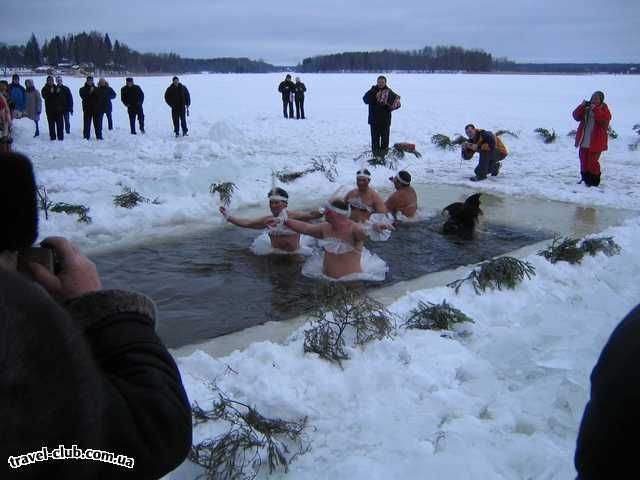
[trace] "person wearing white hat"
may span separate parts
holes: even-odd
[[[369,187],[371,179],[371,173],[366,169],[363,168],[357,171],[356,178],[357,188],[352,190],[344,197],[344,201],[350,205],[351,209],[351,220],[361,223],[368,221],[373,213],[387,214],[387,209],[381,196],[373,189]]]
[[[411,185],[411,176],[409,172],[405,171],[401,171],[396,175],[388,179],[394,183],[396,191],[389,196],[385,202],[386,209],[393,215],[394,219],[398,220],[398,213],[409,219],[413,219],[417,211],[417,194]]]

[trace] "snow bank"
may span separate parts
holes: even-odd
[[[553,264],[536,255],[525,258],[536,266],[537,275],[513,291],[494,291],[478,296],[466,285],[457,296],[449,287],[432,288],[402,297],[389,308],[403,317],[420,301],[440,302],[445,299],[473,318],[476,323],[466,327],[471,336],[447,338],[435,331],[401,331],[396,338],[372,343],[362,350],[351,349],[352,359],[344,362],[344,371],[312,355],[303,355],[301,329],[284,346],[262,341],[218,360],[199,351],[178,361],[190,398],[206,407],[213,396],[203,383],[213,380],[233,398],[254,405],[264,414],[284,418],[309,416],[311,451],[293,462],[288,478],[305,479],[336,478],[369,479],[410,478],[487,479],[566,479],[575,476],[572,461],[579,422],[589,393],[589,374],[604,344],[616,324],[640,299],[640,257],[640,219],[631,220],[621,227],[609,228],[604,234],[613,236],[623,249],[619,257],[587,256],[581,265]],[[187,464],[166,478],[174,479],[191,478],[196,468]],[[201,441],[211,430],[196,429],[193,441]]]

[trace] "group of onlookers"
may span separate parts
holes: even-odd
[[[293,106],[295,102],[296,119],[305,119],[304,104],[306,88],[305,84],[297,76],[294,83],[291,79],[291,75],[287,74],[284,81],[279,84],[278,90],[282,96],[284,118],[293,119]]]
[[[45,85],[39,91],[35,86],[33,80],[27,79],[22,87],[18,74],[14,74],[11,83],[0,81],[0,136],[1,144],[0,151],[9,151],[12,142],[11,127],[13,119],[27,118],[32,120],[35,125],[34,138],[40,135],[39,123],[44,101],[44,109],[47,118],[50,139],[63,141],[65,133],[70,135],[70,118],[74,111],[73,95],[68,87],[64,85],[62,77],[47,76]],[[87,76],[84,85],[78,90],[82,101],[83,119],[83,138],[90,140],[92,124],[96,139],[103,140],[103,120],[106,116],[108,130],[113,130],[112,100],[116,98],[117,94],[104,78],[100,78],[96,86],[93,76]],[[165,100],[171,108],[175,135],[178,136],[180,126],[184,137],[188,134],[186,118],[191,101],[188,89],[179,81],[178,77],[174,77],[171,84],[165,92]],[[136,119],[141,133],[145,133],[145,118],[143,109],[144,93],[131,77],[127,77],[125,85],[120,89],[120,98],[128,112],[131,134],[136,134]]]

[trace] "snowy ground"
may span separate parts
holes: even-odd
[[[253,404],[264,414],[287,418],[309,415],[311,451],[293,462],[288,478],[564,479],[573,477],[572,457],[578,425],[588,394],[589,373],[615,324],[639,301],[640,217],[606,231],[624,248],[618,257],[587,257],[581,266],[552,265],[536,255],[527,258],[537,266],[538,275],[515,290],[476,295],[467,287],[457,296],[447,287],[432,288],[398,299],[390,308],[403,316],[421,299],[437,302],[446,299],[476,320],[465,340],[442,338],[438,333],[410,331],[353,352],[343,371],[303,351],[299,332],[283,345],[268,342],[256,343],[223,359],[214,359],[200,352],[178,360],[190,398],[205,406],[212,397],[204,382],[213,379],[234,398]],[[40,184],[46,185],[54,201],[89,205],[94,224],[86,226],[60,213],[41,223],[41,235],[65,234],[90,251],[221,223],[216,201],[206,192],[211,182],[233,181],[240,187],[231,204],[235,213],[263,208],[272,170],[301,168],[314,157],[338,154],[340,176],[335,184],[314,173],[287,187],[293,205],[321,201],[341,187],[352,186],[356,166],[352,159],[368,146],[369,135],[362,95],[375,80],[375,75],[310,75],[303,77],[308,89],[306,121],[283,120],[277,86],[279,75],[216,75],[184,77],[193,99],[190,138],[172,139],[169,111],[161,99],[169,78],[139,78],[146,94],[147,136],[130,137],[125,109],[114,104],[116,132],[106,132],[104,143],[81,141],[80,108],[78,104],[71,137],[62,143],[48,141],[45,123],[42,137],[33,140],[28,120],[16,122],[16,147],[34,159]],[[469,121],[488,129],[506,128],[520,133],[520,139],[504,138],[511,151],[500,176],[482,183],[481,189],[504,194],[564,200],[582,204],[640,209],[640,154],[626,148],[637,137],[630,128],[639,121],[640,87],[637,76],[389,75],[389,85],[403,97],[403,107],[393,115],[392,141],[414,141],[424,156],[402,163],[420,183],[469,184],[473,163],[460,164],[457,152],[441,152],[428,142],[433,133],[458,134]],[[576,127],[570,111],[596,88],[605,91],[619,139],[610,141],[610,151],[603,156],[603,186],[589,190],[578,184],[578,157],[567,132]],[[163,205],[144,205],[131,210],[116,209],[111,202],[124,184],[150,198],[159,197]],[[538,127],[554,128],[560,137],[555,144],[544,145],[532,131]],[[193,478],[195,470],[187,463],[167,478]],[[375,169],[373,186],[387,186],[388,169]],[[195,442],[217,430],[196,430]],[[81,82],[68,79],[75,92]],[[118,91],[122,79],[110,79]],[[425,205],[427,211],[443,205]]]
[[[15,149],[28,154],[35,162],[39,182],[47,187],[54,202],[81,203],[91,208],[92,225],[77,224],[74,216],[55,214],[41,226],[42,235],[65,234],[90,251],[170,233],[180,234],[203,226],[221,224],[215,200],[207,192],[212,182],[234,181],[239,187],[231,206],[237,212],[252,207],[264,207],[272,170],[304,168],[313,158],[337,154],[339,175],[337,183],[330,183],[318,172],[287,186],[293,203],[322,201],[337,190],[352,187],[357,164],[352,160],[370,143],[366,107],[360,98],[375,80],[375,75],[303,75],[308,91],[306,106],[308,121],[282,119],[280,97],[276,89],[281,75],[203,75],[182,77],[192,96],[189,138],[173,139],[169,110],[162,98],[170,77],[138,77],[146,96],[147,136],[129,136],[127,112],[118,99],[114,103],[115,132],[105,132],[104,142],[82,140],[82,115],[77,92],[82,80],[67,78],[76,102],[71,134],[63,143],[49,141],[44,117],[39,138],[33,140],[30,120],[15,121]],[[469,184],[474,162],[460,164],[458,152],[441,152],[428,142],[433,133],[456,134],[469,122],[488,129],[506,128],[520,133],[520,139],[504,138],[511,152],[499,178],[489,180],[480,187],[486,190],[517,195],[531,195],[580,203],[637,208],[640,204],[637,171],[640,152],[630,153],[626,146],[638,136],[630,128],[640,120],[636,107],[640,104],[639,79],[634,76],[392,75],[388,84],[402,96],[403,107],[394,114],[390,142],[407,141],[416,143],[424,158],[409,158],[400,166],[408,168],[418,183]],[[602,188],[587,190],[574,184],[578,179],[578,162],[572,139],[565,134],[577,126],[571,117],[572,109],[595,89],[603,90],[613,113],[612,125],[620,135],[604,156]],[[113,207],[112,196],[120,193],[125,185],[152,199],[159,197],[162,205],[146,204],[130,210]],[[545,146],[532,130],[538,127],[554,128],[559,136],[557,143]],[[388,187],[389,170],[375,169],[373,185]],[[108,79],[118,94],[124,79]],[[437,209],[441,205],[425,205],[426,209]],[[39,88],[44,79],[34,79]]]

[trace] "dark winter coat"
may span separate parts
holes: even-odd
[[[121,88],[121,100],[124,105],[130,110],[137,111],[143,105],[144,99],[144,94],[142,89],[137,85],[128,86],[126,85]]]
[[[13,103],[14,109],[22,112],[26,109],[26,91],[24,87],[19,84],[12,83],[9,84],[8,90],[9,98]]]
[[[66,99],[60,87],[56,85],[51,86],[46,84],[41,91],[42,97],[45,103],[45,110],[48,115],[56,115],[65,111],[66,105]]]
[[[80,88],[79,93],[82,100],[82,105],[84,113],[91,113],[98,112],[98,108],[101,102],[100,97],[97,86],[91,86],[86,84]]]
[[[284,80],[279,84],[278,91],[281,92],[283,101],[287,101],[287,103],[290,99],[290,94],[294,92],[295,90],[295,83],[290,80]]]
[[[604,103],[592,110],[595,120],[588,150],[591,152],[601,152],[608,150],[608,128],[612,116],[606,103]],[[579,147],[582,142],[587,119],[590,111],[586,109],[584,105],[580,104],[573,112],[573,117],[576,121],[580,122],[577,131],[575,141],[575,146]]]
[[[172,84],[167,89],[165,93],[165,101],[172,109],[176,110],[180,110],[190,106],[191,101],[189,91],[184,85],[180,84],[177,87]]]
[[[302,82],[296,82],[294,85],[294,91],[295,97],[299,99],[304,98],[306,90],[306,85]]]
[[[112,99],[116,98],[116,94],[114,90],[109,86],[99,86],[97,90],[98,90],[98,111],[101,112],[108,113],[112,112]]]
[[[190,448],[192,429],[190,406],[175,363],[155,332],[155,306],[148,298],[133,292],[109,290],[84,295],[69,303],[65,309],[53,301],[44,290],[15,273],[0,268],[0,391],[0,423],[2,427],[0,454],[4,461],[2,478],[33,479],[47,478],[90,479],[157,479],[177,467],[185,458]],[[135,459],[133,469],[98,461],[54,460],[27,465],[15,470],[9,468],[8,457],[40,451],[45,445],[50,451],[60,445],[106,451]]]
[[[591,392],[590,399],[586,406],[578,434],[575,462],[579,480],[636,478],[632,472],[637,470],[638,436],[640,429],[640,368],[640,304],[616,327],[604,348],[591,374]]]
[[[68,112],[73,113],[73,98],[72,94],[70,90],[67,86],[63,85],[60,86],[62,94],[65,100],[65,112]]]
[[[388,100],[386,104],[381,104],[377,102],[377,94],[381,90],[376,84],[364,94],[363,99],[364,103],[369,105],[368,123],[371,125],[384,126],[390,125],[391,121],[391,106],[399,96],[388,87],[384,87],[389,90]]]

